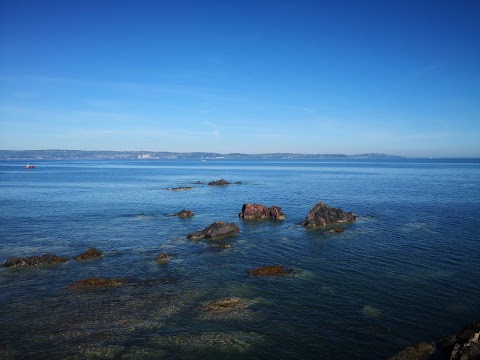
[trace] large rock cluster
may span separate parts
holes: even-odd
[[[239,217],[246,219],[260,219],[281,220],[285,220],[285,216],[280,207],[276,206],[267,207],[261,204],[251,204],[245,203],[242,208],[242,211],[239,213]]]
[[[3,266],[6,267],[15,267],[32,266],[36,266],[56,264],[65,262],[69,260],[68,258],[58,256],[50,254],[45,254],[41,256],[34,256],[22,258],[13,257],[9,257]]]
[[[476,360],[480,359],[480,323],[476,322],[469,325],[457,334],[434,342],[428,343],[423,342],[411,347],[407,347],[389,360],[418,360],[439,359],[462,360]]]
[[[352,222],[356,220],[357,216],[352,212],[345,213],[342,209],[331,207],[322,202],[319,202],[313,207],[302,224],[303,226],[311,228],[316,227],[324,227],[328,225],[338,224],[339,223]]]

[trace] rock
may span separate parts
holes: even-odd
[[[168,188],[168,190],[175,191],[186,191],[194,189],[191,187],[176,187],[174,188]]]
[[[345,213],[342,209],[330,207],[322,202],[319,202],[311,209],[302,225],[308,227],[323,227],[330,224],[335,224],[339,223],[352,222],[356,220],[357,216],[352,212]]]
[[[238,185],[242,184],[239,180],[238,182],[236,182],[234,183]]]
[[[102,287],[111,287],[123,285],[127,283],[127,279],[123,278],[87,278],[89,279],[84,279],[76,282],[72,284],[67,288],[72,289],[86,289]]]
[[[329,233],[340,233],[344,231],[344,229],[342,228],[334,228],[327,231]]]
[[[156,258],[156,261],[159,263],[167,263],[169,261],[169,257],[167,253],[163,253],[159,254]]]
[[[179,217],[186,218],[195,216],[194,215],[194,213],[192,211],[188,210],[182,210],[176,215]]]
[[[210,312],[219,313],[229,312],[234,311],[246,309],[247,305],[239,298],[227,298],[210,302],[203,307],[202,310]]]
[[[231,183],[229,182],[224,179],[219,179],[221,180],[215,180],[208,183],[208,185],[215,186],[229,185]]]
[[[90,248],[74,259],[78,260],[77,261],[89,259],[97,258],[102,256],[102,253],[98,250],[95,248]]]
[[[233,223],[226,223],[219,221],[217,221],[204,229],[187,235],[187,239],[198,240],[205,238],[209,239],[218,237],[226,235],[233,235],[239,233],[240,231],[239,227]]]
[[[285,216],[281,210],[281,208],[276,206],[272,206],[268,208],[261,204],[251,204],[245,203],[242,208],[242,210],[239,214],[239,217],[246,219],[262,219],[281,220],[285,220]]]
[[[133,286],[149,286],[158,284],[171,283],[176,281],[176,279],[170,278],[164,278],[145,280],[138,280],[130,278],[88,278],[76,282],[67,287],[70,289],[89,289],[110,287],[114,287],[126,285]]]
[[[69,260],[69,259],[50,254],[45,254],[41,256],[33,256],[24,258],[10,257],[6,261],[3,266],[6,267],[13,267],[32,266],[36,266],[56,264],[65,262]]]
[[[471,324],[455,335],[429,343],[422,342],[414,346],[408,347],[403,350],[389,359],[392,360],[413,360],[436,359],[465,360],[476,360],[480,359],[480,322],[476,322]]]
[[[289,275],[293,273],[293,270],[285,268],[280,266],[273,265],[269,265],[250,270],[247,272],[251,275],[260,276],[276,276]]]

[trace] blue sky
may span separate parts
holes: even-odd
[[[334,153],[350,154],[376,152],[408,156],[480,157],[480,3],[476,1],[301,1],[117,1],[97,0],[48,1],[0,0],[0,149],[73,149],[179,151],[263,153],[267,152]]]

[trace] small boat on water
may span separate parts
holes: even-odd
[[[35,167],[35,165],[32,165],[27,163],[25,167],[27,169],[34,169]]]

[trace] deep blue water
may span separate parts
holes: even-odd
[[[74,257],[93,245],[104,252],[103,259],[32,268],[0,268],[0,358],[149,358],[270,359],[274,358],[329,359],[385,359],[412,343],[432,340],[456,332],[469,323],[480,319],[480,160],[323,161],[226,161],[139,160],[135,161],[38,161],[36,170],[25,170],[23,162],[0,161],[0,262],[11,256],[28,256],[49,253]],[[327,234],[299,226],[307,213],[319,201],[357,213],[359,219],[340,234]],[[77,291],[66,289],[73,282],[90,277],[133,277],[138,279],[175,278],[177,283]],[[244,202],[281,206],[288,219],[282,222],[248,222],[237,217]],[[217,241],[189,241],[184,235],[205,227],[216,220],[235,222],[242,230],[237,236]],[[230,297],[240,297],[248,309],[223,315],[211,315],[201,309],[207,302]],[[297,273],[288,277],[257,278],[246,274],[250,268],[272,264],[293,268]],[[242,184],[218,187],[196,184],[221,178]],[[183,209],[193,210],[196,216],[188,220],[167,216]],[[172,255],[168,265],[156,264],[155,257],[163,251]],[[192,186],[192,191],[172,192],[167,187]],[[218,242],[232,247],[221,249]]]

